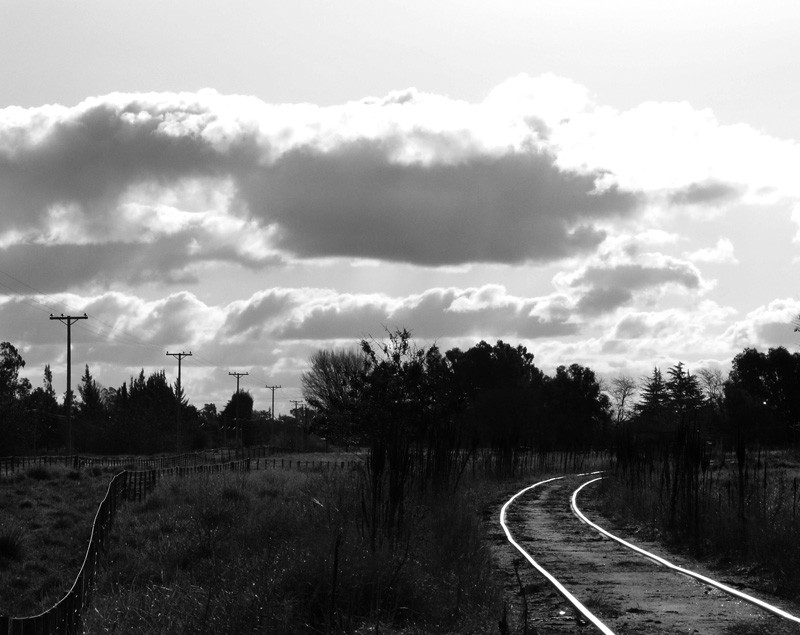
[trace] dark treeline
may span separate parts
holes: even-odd
[[[211,403],[200,409],[194,406],[167,379],[163,369],[146,376],[143,370],[118,388],[103,387],[93,377],[87,364],[78,386],[72,413],[73,452],[108,454],[146,454],[181,451],[228,445],[259,445],[269,443],[283,447],[304,447],[308,443],[301,410],[273,421],[269,412],[254,410],[252,396],[244,390],[234,394],[221,412]],[[16,348],[7,341],[0,344],[0,455],[65,452],[69,446],[66,405],[56,395],[49,366],[45,366],[42,386],[33,388],[29,380],[19,375],[26,363]],[[180,406],[180,427],[177,419]]]
[[[663,376],[657,368],[642,384],[639,401],[622,409],[613,435],[617,469],[602,484],[604,506],[619,514],[689,548],[695,555],[719,559],[720,564],[755,567],[788,595],[800,592],[800,554],[796,548],[800,486],[797,447],[800,417],[800,356],[781,347],[762,352],[749,348],[734,357],[727,380],[717,371],[702,370],[693,376],[680,364],[674,366]],[[631,395],[629,381],[621,377],[613,384],[612,395],[618,405]]]
[[[360,350],[320,350],[310,358],[310,370],[303,375],[303,395],[313,411],[312,429],[342,445],[366,445],[383,434],[388,422],[396,419],[404,425],[403,436],[415,448],[444,446],[461,449],[477,447],[492,448],[501,453],[509,453],[522,447],[542,450],[586,449],[600,445],[611,423],[610,402],[593,370],[577,364],[558,367],[553,377],[547,375],[534,365],[534,356],[523,346],[513,346],[502,341],[492,345],[482,341],[466,351],[455,348],[443,353],[435,345],[426,349],[415,345],[408,330],[390,332],[386,342],[363,340]]]
[[[395,452],[394,436],[416,454],[431,449],[423,470],[434,480],[450,481],[460,468],[447,457],[481,447],[496,451],[499,470],[512,469],[514,453],[520,449],[578,451],[616,448],[623,463],[633,446],[666,448],[665,439],[681,445],[687,434],[730,447],[755,445],[777,447],[795,443],[800,419],[800,355],[777,347],[765,353],[748,348],[734,358],[727,380],[717,371],[702,369],[693,375],[681,364],[638,381],[617,376],[603,386],[591,369],[577,364],[558,367],[552,376],[540,371],[527,349],[500,341],[493,345],[482,341],[467,350],[417,347],[406,330],[397,330],[384,341],[364,340],[357,351],[319,351],[312,356],[303,380],[304,395],[309,406],[272,422],[269,411],[255,411],[252,396],[245,391],[233,395],[220,413],[212,403],[197,409],[168,382],[164,371],[139,374],[115,389],[101,386],[86,366],[78,385],[72,413],[74,450],[81,452],[112,453],[150,453],[176,450],[177,409],[180,402],[180,441],[182,450],[220,445],[272,443],[291,445],[308,430],[338,445],[367,445],[379,439]],[[26,364],[12,343],[0,343],[0,454],[56,452],[66,449],[66,413],[63,401],[56,396],[49,366],[45,366],[41,385],[34,388],[20,373]]]
[[[416,347],[407,330],[397,330],[384,341],[362,340],[360,350],[316,352],[303,379],[304,395],[314,412],[311,428],[336,442],[369,447],[364,498],[374,539],[382,531],[389,536],[403,524],[403,497],[413,488],[442,490],[456,485],[470,455],[478,448],[493,450],[497,475],[513,475],[518,451],[585,453],[594,450],[612,450],[620,473],[635,480],[642,472],[657,473],[665,493],[665,508],[673,526],[689,522],[696,516],[698,483],[711,461],[712,452],[732,451],[745,478],[747,452],[754,447],[780,447],[795,443],[800,409],[800,356],[777,347],[764,354],[749,348],[735,357],[728,379],[715,369],[701,369],[694,375],[681,363],[637,381],[625,376],[614,378],[603,388],[592,370],[577,364],[558,367],[553,375],[543,374],[526,348],[498,341],[494,346],[483,341],[468,350],[453,349],[443,353],[436,347]]]
[[[653,475],[655,464],[660,471],[659,487],[668,493],[668,525],[676,527],[694,518],[699,482],[709,468],[715,454],[722,463],[729,454],[736,464],[740,481],[739,491],[744,492],[748,455],[763,449],[776,449],[794,446],[798,440],[798,425],[800,421],[800,355],[779,347],[764,353],[749,347],[735,357],[727,380],[717,371],[703,369],[693,375],[680,363],[670,368],[665,377],[657,367],[641,384],[638,401],[630,404],[637,385],[625,376],[612,381],[611,394],[616,407],[615,427],[612,442],[621,474],[633,488]]]
[[[610,423],[609,402],[592,370],[578,365],[558,368],[554,376],[548,376],[535,366],[533,355],[522,346],[515,347],[499,340],[494,346],[482,341],[468,350],[453,349],[443,353],[435,346],[417,347],[406,329],[390,332],[384,341],[362,340],[360,351],[319,351],[310,359],[310,370],[303,375],[303,395],[315,412],[310,426],[321,435],[343,444],[368,447],[362,492],[364,524],[373,552],[385,539],[392,543],[405,535],[407,497],[450,492],[458,485],[465,468],[478,447],[494,450],[496,473],[501,476],[513,474],[519,450],[533,448],[543,452],[556,449],[587,450],[600,443]]]

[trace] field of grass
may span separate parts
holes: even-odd
[[[78,573],[86,551],[93,518],[106,490],[113,471],[99,468],[75,469],[58,466],[33,467],[0,478],[0,613],[16,616],[34,615],[50,607],[68,591]]]
[[[793,600],[800,600],[800,453],[796,450],[748,451],[741,466],[732,453],[716,453],[704,467],[700,466],[690,475],[685,467],[670,461],[656,460],[637,468],[636,472],[608,474],[600,489],[600,504],[606,512],[624,522],[636,524],[651,537],[665,540],[740,576],[749,577],[751,582],[769,591]]]
[[[276,632],[482,633],[496,631],[499,618],[504,614],[512,627],[520,621],[515,601],[503,596],[505,577],[493,560],[487,533],[493,531],[497,508],[517,483],[495,477],[495,465],[478,459],[467,471],[456,494],[437,495],[412,488],[405,502],[403,528],[372,543],[363,497],[363,474],[349,465],[364,459],[359,453],[277,454],[286,467],[247,472],[165,477],[146,500],[122,505],[111,535],[90,608],[85,611],[88,632],[241,631]],[[80,568],[95,511],[116,468],[87,467],[79,470],[51,466],[23,469],[0,480],[0,613],[20,616],[37,614],[62,598]],[[567,458],[556,454],[536,463],[538,468],[567,469]]]
[[[368,628],[379,631],[484,633],[496,622],[503,602],[480,520],[480,496],[461,495],[409,501],[406,527],[399,540],[384,542],[371,552],[363,524],[357,475],[352,473],[266,471],[243,474],[218,474],[163,480],[146,501],[126,506],[119,515],[86,626],[92,632],[126,632],[353,632]]]

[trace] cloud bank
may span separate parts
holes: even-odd
[[[409,89],[339,105],[269,104],[254,98],[213,92],[109,94],[74,105],[0,109],[0,320],[36,363],[38,347],[55,347],[64,335],[38,313],[55,301],[94,316],[75,337],[91,346],[91,360],[109,367],[164,366],[164,348],[193,346],[209,360],[297,373],[310,350],[382,333],[383,326],[407,326],[420,338],[468,346],[480,339],[535,342],[547,359],[614,365],[606,360],[657,359],[667,349],[721,359],[740,346],[782,341],[782,324],[797,307],[795,301],[755,301],[740,313],[709,298],[716,281],[705,276],[747,262],[742,234],[722,225],[691,238],[683,220],[720,218],[735,206],[794,205],[793,221],[800,226],[800,148],[796,142],[771,138],[745,125],[721,125],[710,112],[682,103],[647,103],[621,112],[597,103],[585,87],[555,76],[507,80],[475,104]],[[224,302],[203,276],[218,265],[269,273],[328,259],[377,263],[372,290],[327,288],[310,273],[298,287],[251,283],[245,292],[227,288]],[[379,277],[387,270],[415,273],[418,287],[384,293]],[[180,285],[181,293],[158,290],[160,284]],[[520,270],[537,279],[528,289]],[[4,284],[6,272],[24,282]]]

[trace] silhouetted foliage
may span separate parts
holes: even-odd
[[[725,386],[725,398],[729,406],[728,411],[737,429],[749,442],[756,441],[768,444],[786,444],[794,440],[800,420],[800,353],[789,353],[784,347],[770,348],[766,354],[749,347],[734,358],[728,381]],[[742,413],[735,410],[733,404],[746,409],[751,415],[747,421],[742,421]]]
[[[237,445],[252,445],[254,442],[254,437],[256,433],[251,421],[253,416],[253,396],[247,391],[241,390],[238,392],[234,392],[220,415],[223,425],[233,432],[233,436]]]
[[[362,351],[350,350],[319,350],[313,354],[309,360],[309,369],[301,377],[303,396],[314,411],[311,428],[314,432],[334,442],[346,445],[359,443],[364,440],[362,432],[356,422],[356,412],[360,408],[361,390],[363,386],[363,378],[366,371],[367,359]]]
[[[12,344],[8,342],[1,342],[0,347],[0,415],[0,448],[4,448],[1,453],[13,453],[26,446],[29,435],[28,424],[28,417],[25,407],[25,401],[31,388],[28,380],[19,376],[19,372],[25,365],[23,358]]]
[[[602,436],[607,430],[610,423],[610,403],[608,397],[602,391],[593,371],[578,364],[573,364],[568,367],[559,366],[554,377],[545,379],[545,398],[547,406],[547,417],[551,427],[555,446],[562,449],[585,450],[603,443]]]

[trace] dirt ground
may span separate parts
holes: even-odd
[[[674,572],[634,553],[582,523],[571,512],[569,500],[573,490],[590,478],[570,476],[535,488],[519,498],[509,507],[506,521],[514,537],[534,558],[615,633],[653,634],[658,633],[695,633],[705,635],[781,635],[800,632],[800,625],[784,620],[689,577]],[[595,628],[576,615],[576,611],[522,556],[508,541],[499,522],[500,506],[506,501],[499,501],[493,513],[486,516],[495,555],[501,568],[509,601],[509,633],[547,634],[596,632]],[[667,551],[662,545],[643,541],[627,534],[626,528],[616,526],[592,506],[590,485],[580,493],[579,506],[590,519],[611,532],[684,568],[701,573],[799,616],[800,608],[748,588],[747,581],[717,574],[707,565]]]

